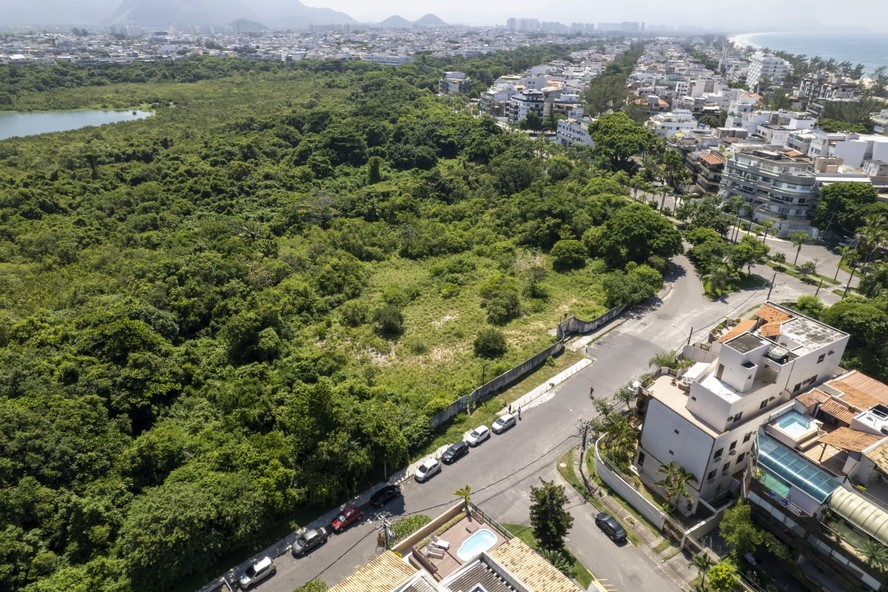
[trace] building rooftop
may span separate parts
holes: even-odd
[[[849,372],[827,382],[824,386],[831,388],[843,393],[843,399],[847,399],[849,395],[853,397],[862,395],[868,398],[876,399],[879,404],[888,405],[888,385],[881,382],[865,374],[855,370]]]
[[[687,409],[688,394],[672,383],[673,378],[668,375],[664,375],[657,378],[647,389],[651,396],[658,400],[712,438],[716,438],[722,434],[716,431],[707,424],[699,419]]]
[[[329,592],[390,592],[400,585],[404,583],[416,574],[417,570],[395,554],[391,552],[385,552],[375,557],[355,570],[350,576],[333,586],[329,588]]]
[[[759,465],[777,477],[783,482],[798,488],[819,502],[824,502],[839,485],[835,478],[829,473],[788,447],[781,444],[772,438],[760,432],[758,440],[758,457]]]

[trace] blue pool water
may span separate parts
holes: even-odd
[[[780,428],[780,429],[794,438],[796,438],[810,430],[810,423],[809,419],[795,412],[791,412],[780,419],[777,424]]]
[[[474,533],[462,543],[457,553],[458,558],[462,561],[466,561],[488,550],[496,544],[497,540],[497,536],[491,531],[487,529],[481,529]]]

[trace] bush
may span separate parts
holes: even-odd
[[[392,525],[392,531],[394,535],[394,539],[389,543],[395,543],[400,541],[412,534],[430,522],[431,518],[426,515],[419,514],[419,515],[412,516],[395,520]]]
[[[499,358],[507,352],[507,345],[504,335],[499,331],[493,328],[484,329],[474,340],[473,348],[475,355],[482,358],[492,359]]]
[[[373,317],[375,330],[380,336],[390,338],[396,337],[403,333],[403,315],[399,309],[393,305],[385,305],[375,311]]]
[[[565,271],[582,267],[585,265],[587,253],[583,243],[577,240],[559,240],[553,246],[550,253],[553,258],[553,268],[557,271]]]

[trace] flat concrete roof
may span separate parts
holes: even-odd
[[[720,436],[721,434],[699,419],[688,410],[686,406],[688,401],[688,394],[672,384],[672,376],[665,375],[656,379],[652,385],[647,389],[653,397],[669,408],[674,412],[714,439]]]

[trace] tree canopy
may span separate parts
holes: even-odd
[[[820,191],[819,199],[812,224],[818,229],[831,232],[841,237],[853,236],[864,221],[865,216],[871,211],[871,207],[877,200],[877,190],[869,183],[841,182],[825,186]]]

